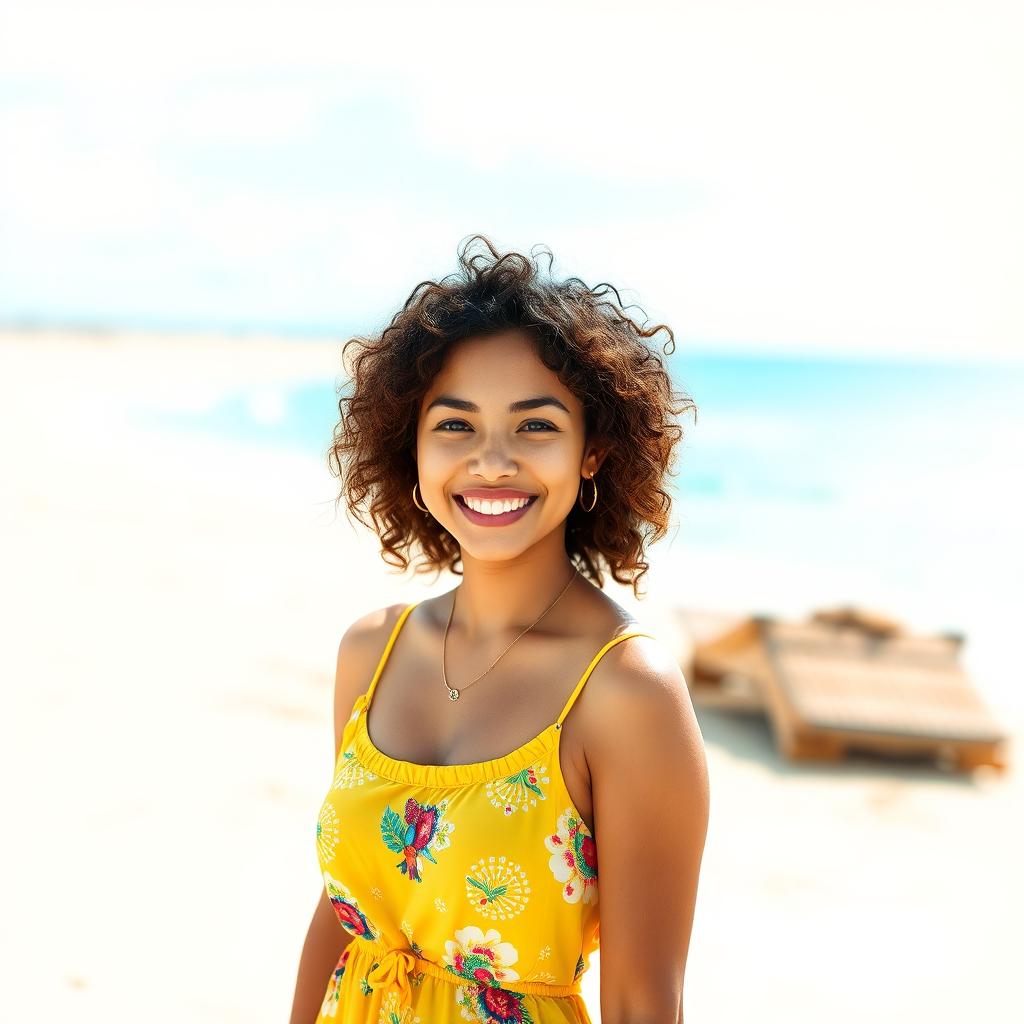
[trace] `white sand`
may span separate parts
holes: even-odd
[[[249,1022],[287,1020],[302,938],[320,886],[314,847],[315,820],[332,764],[331,683],[337,639],[352,617],[373,606],[417,598],[454,581],[393,576],[378,557],[373,537],[354,533],[333,504],[335,482],[320,461],[301,452],[140,430],[130,422],[130,407],[200,408],[232,388],[248,389],[273,414],[275,389],[338,372],[340,347],[320,343],[0,334],[2,647],[6,897],[0,923],[5,1020]],[[712,782],[712,815],[687,974],[685,1010],[689,1022],[847,1022],[1011,1020],[1019,1010],[1018,962],[1023,904],[1020,774],[966,778],[923,767],[897,767],[864,759],[835,766],[790,766],[779,759],[765,722],[700,712]],[[695,552],[683,604],[722,606],[723,569]],[[671,580],[659,579],[656,562],[642,616],[664,623]],[[1020,674],[1011,654],[989,637],[973,665]],[[1001,708],[1018,744],[1024,730],[1019,702]],[[597,960],[585,992],[596,1021],[599,1007]],[[792,591],[779,594],[779,608],[800,600]]]

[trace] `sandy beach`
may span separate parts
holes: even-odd
[[[333,767],[331,687],[337,641],[350,620],[370,608],[450,589],[455,579],[393,574],[379,557],[374,536],[352,528],[334,505],[336,483],[322,460],[297,448],[138,425],[136,410],[201,411],[232,391],[253,394],[331,377],[340,372],[340,346],[313,341],[7,331],[0,334],[0,422],[4,432],[2,488],[2,751],[8,819],[2,1018],[231,1024],[286,1021],[305,928],[321,885],[314,848],[315,819]],[[839,765],[794,767],[779,758],[767,722],[700,710],[711,780],[712,812],[687,971],[685,1010],[692,1024],[950,1022],[1015,1019],[1020,1002],[1017,965],[1024,910],[1022,815],[1024,796],[1019,770],[968,776],[860,757]],[[659,576],[657,547],[645,601],[611,583],[609,592],[657,629],[668,630],[672,603],[745,611],[750,595],[729,584],[729,568],[695,551],[685,594],[669,572]],[[1014,738],[1014,759],[1024,736],[1024,701],[1004,677],[1018,674],[1012,633],[994,630],[969,640],[965,658],[982,691]],[[776,595],[780,610],[802,606],[798,576]],[[585,998],[598,1021],[598,960],[585,981]]]

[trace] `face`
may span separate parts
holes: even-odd
[[[564,522],[577,499],[582,479],[595,473],[605,454],[598,446],[586,443],[583,405],[540,360],[529,336],[517,330],[461,341],[452,347],[444,365],[421,402],[417,432],[417,459],[421,500],[437,521],[458,540],[464,556],[490,561],[512,559],[554,535],[564,551]]]

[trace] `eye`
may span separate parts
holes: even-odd
[[[456,425],[469,427],[465,420],[444,420],[444,423],[438,423],[434,430],[438,430],[442,433],[451,434],[460,434],[465,432],[462,430],[447,430],[446,428]],[[523,426],[527,427],[536,425],[542,427],[546,430],[553,430],[557,432],[558,428],[546,420],[527,420]],[[526,430],[526,434],[537,434],[538,430]]]

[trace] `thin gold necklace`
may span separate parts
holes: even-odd
[[[579,573],[578,568],[574,567],[574,571],[568,582],[551,603],[534,622],[519,634],[491,664],[484,672],[459,689],[451,687],[448,683],[445,669],[446,651],[446,642],[455,607],[455,593],[453,593],[453,600],[442,642],[442,675],[444,683],[449,692],[449,698],[453,701],[458,700],[462,690],[471,685],[487,674],[523,635],[531,629],[549,612],[568,589]]]

